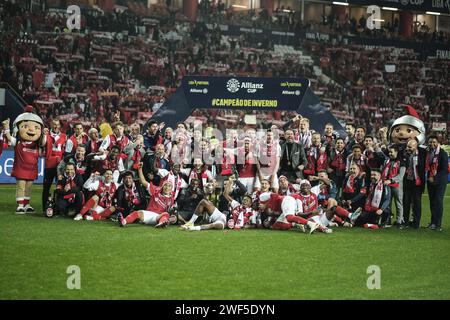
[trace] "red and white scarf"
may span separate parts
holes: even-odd
[[[418,154],[413,154],[412,156],[411,154],[412,160],[413,172],[410,172],[410,166],[408,166],[408,175],[411,174],[413,174],[416,186],[422,185],[421,184],[422,182],[419,176],[418,171]]]
[[[334,167],[336,170],[345,171],[346,165],[344,159],[344,150],[340,151],[339,152],[336,148],[334,157],[331,163],[332,167]]]
[[[125,186],[125,196],[127,203],[131,206],[137,205],[141,202],[140,201],[136,195],[136,187],[134,183],[131,188],[129,188]]]
[[[354,184],[356,176],[354,175],[349,175],[349,176],[343,189],[343,192],[346,193],[353,194],[355,191]]]
[[[111,206],[116,189],[116,186],[114,182],[110,182],[109,184],[104,183],[103,181],[99,181],[99,185],[96,193],[99,197],[100,198],[99,203],[106,208],[110,207]]]
[[[400,163],[398,160],[393,160],[389,159],[386,163],[383,169],[381,176],[383,181],[388,180],[393,180],[391,179],[398,175]],[[397,183],[391,183],[390,186],[397,187],[400,185]]]
[[[208,176],[206,170],[202,169],[200,173],[198,172],[197,172],[196,168],[192,168],[189,177],[189,183],[190,183],[192,179],[197,179],[199,180],[201,185],[199,186],[201,187],[205,186],[208,180]]]
[[[307,174],[315,174],[318,156],[319,156],[319,151],[321,147],[321,145],[317,146],[311,146],[311,147],[307,149],[307,166],[305,170],[303,171]]]
[[[133,161],[132,168],[136,170],[138,170],[139,163],[141,162],[142,156],[140,151],[140,147],[135,147],[133,155],[131,159]]]
[[[425,169],[428,174],[428,177],[435,177],[437,173],[438,163],[438,156],[440,152],[440,147],[439,145],[436,149],[432,150],[429,148],[427,148],[426,160]],[[430,164],[430,155],[432,159]]]
[[[302,144],[304,148],[308,148],[311,146],[312,140],[312,134],[310,130],[308,130],[304,133],[300,132],[299,137],[300,138],[296,141]]]
[[[328,156],[326,152],[319,154],[319,156],[317,160],[317,171],[326,170],[328,167]]]
[[[168,171],[170,172],[165,176],[163,180],[161,181],[160,186],[163,186],[167,180],[168,181],[171,182],[172,186],[172,191],[174,194],[174,198],[175,200],[178,196],[181,189],[182,183],[182,177],[178,175],[179,176],[175,175],[172,171]]]
[[[366,211],[373,212],[379,209],[380,207],[381,202],[383,193],[383,181],[381,180],[376,184],[371,184],[370,188],[370,192],[369,195],[366,200],[365,207]]]

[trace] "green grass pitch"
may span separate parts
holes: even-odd
[[[335,229],[333,234],[304,234],[294,231],[281,231],[259,230],[184,232],[173,226],[163,230],[141,225],[134,225],[122,228],[111,222],[75,221],[61,217],[49,219],[38,214],[23,216],[15,215],[14,186],[0,186],[0,299],[256,299],[450,299],[450,187],[445,198],[444,231],[387,229],[383,230]],[[67,267],[75,264],[81,269],[81,289],[67,289]],[[367,285],[369,265],[379,265],[381,273],[381,289],[368,290]],[[422,227],[429,223],[429,199],[424,195]],[[40,187],[35,185],[31,204],[39,211]]]

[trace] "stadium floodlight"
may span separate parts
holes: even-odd
[[[233,4],[232,7],[246,9],[247,7],[248,6],[241,5],[237,5]]]
[[[441,15],[439,14],[441,13],[437,12],[426,11],[426,14],[435,15]]]
[[[338,5],[346,6],[350,5],[346,2],[335,1],[331,2],[335,5]]]
[[[383,10],[396,11],[400,10],[398,8],[388,7],[382,7]]]

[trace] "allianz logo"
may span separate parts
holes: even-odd
[[[244,82],[241,84],[241,88],[243,89],[247,89],[247,92],[250,93],[254,93],[258,90],[262,90],[264,88],[264,84],[255,83],[249,82]]]
[[[206,94],[208,93],[208,89],[207,88],[199,89],[191,88],[190,91],[190,93],[199,93]]]
[[[283,90],[282,93],[284,95],[298,95],[296,96],[300,95],[300,91],[298,90],[293,91],[287,90]]]

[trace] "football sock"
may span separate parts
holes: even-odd
[[[338,206],[335,209],[335,213],[340,216],[343,217],[347,218],[349,215],[351,213],[342,207]]]
[[[109,209],[111,208],[108,208],[106,209],[101,213],[98,215],[102,218],[100,219],[105,219],[109,217],[113,212]]]
[[[91,199],[89,199],[87,203],[83,206],[80,212],[80,215],[83,216],[95,205],[95,201],[92,197]]]
[[[170,219],[168,218],[170,217],[169,214],[166,213],[162,215],[159,220],[158,223],[162,223]]]
[[[198,217],[199,216],[194,213],[189,221],[189,222],[194,224],[196,220]]]
[[[129,224],[133,223],[135,220],[139,219],[139,212],[137,211],[135,211],[133,212],[125,218],[126,223]]]
[[[286,223],[278,221],[273,224],[272,229],[277,230],[288,230],[292,228],[292,223]]]
[[[369,229],[379,229],[379,226],[375,224],[374,224],[367,223],[363,225],[364,228]]]
[[[301,224],[306,225],[308,221],[305,219],[301,217],[292,215],[288,215],[286,218],[287,221],[289,222],[293,222]]]
[[[340,224],[340,225],[344,223],[344,222],[339,216],[335,215],[334,217],[334,221],[339,224]]]

